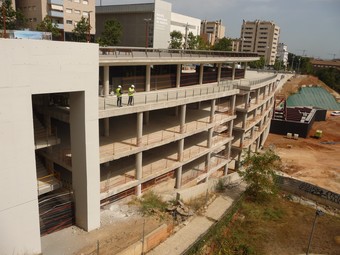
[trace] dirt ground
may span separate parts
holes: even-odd
[[[314,123],[308,138],[288,139],[281,135],[269,134],[267,141],[266,139],[265,147],[274,146],[276,152],[282,159],[284,167],[284,172],[292,176],[330,190],[335,192],[340,193],[340,116],[331,116],[329,111],[326,121],[318,122]],[[301,85],[316,84],[324,86],[330,92],[336,96],[336,93],[330,89],[315,77],[307,76],[299,76],[286,83],[279,94],[284,95],[288,95],[298,90]],[[323,134],[321,139],[312,138],[316,130],[322,130]]]

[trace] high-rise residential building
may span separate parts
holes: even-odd
[[[62,39],[66,40],[70,40],[72,35],[72,31],[82,17],[89,20],[91,28],[90,32],[91,36],[95,34],[95,0],[16,0],[16,8],[21,10],[30,23],[28,25],[31,30],[35,30],[37,26],[46,16],[51,18],[53,23],[57,24],[57,25],[60,30],[62,35]]]
[[[241,39],[239,38],[235,38],[237,39],[231,39],[231,45],[232,51],[236,51],[237,52],[241,51]]]
[[[222,25],[222,21],[221,20],[215,21],[211,21],[203,20],[201,23],[201,35],[210,45],[214,45],[218,40],[223,38],[224,36],[225,38],[225,26]]]
[[[270,21],[263,21],[259,20],[251,21],[247,21],[243,20],[241,31],[241,52],[255,52],[264,57],[265,63],[267,65],[274,65],[276,57],[278,48],[280,29],[274,22]]]
[[[288,49],[287,45],[283,43],[279,43],[278,47],[278,51],[277,56],[278,60],[283,62],[283,65],[286,69],[288,62]]]

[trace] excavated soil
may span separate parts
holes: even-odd
[[[269,134],[267,141],[266,139],[265,147],[271,146],[275,147],[276,152],[281,158],[284,166],[283,171],[292,176],[319,186],[335,192],[340,193],[340,116],[331,116],[329,111],[326,121],[318,122],[314,122],[313,126],[307,138],[289,139],[282,135]],[[297,78],[293,78],[288,82],[284,86],[280,92],[281,95],[289,95],[298,90],[301,85],[318,84],[324,86],[331,93],[335,94],[337,93],[330,89],[315,77],[309,76],[298,76]],[[316,130],[322,130],[323,134],[322,139],[316,139],[312,137]]]

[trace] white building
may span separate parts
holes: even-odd
[[[98,38],[103,31],[105,21],[113,18],[117,20],[121,23],[123,31],[121,41],[119,45],[124,46],[160,48],[168,48],[170,39],[170,33],[175,30],[181,32],[185,39],[185,35],[191,32],[195,35],[199,35],[200,27],[200,20],[192,17],[172,12],[172,4],[161,0],[147,1],[134,1],[110,0],[97,2],[96,11],[96,26],[97,36]]]
[[[283,62],[284,67],[286,68],[288,63],[288,49],[287,45],[283,43],[279,43],[278,47],[278,51],[277,56],[278,60]]]

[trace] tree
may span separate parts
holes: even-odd
[[[91,28],[88,18],[86,20],[83,16],[72,31],[73,33],[73,41],[80,42],[87,42],[88,40],[88,35]]]
[[[277,187],[275,181],[275,170],[280,170],[281,166],[281,161],[279,156],[275,154],[273,150],[267,150],[263,153],[255,153],[249,152],[246,156],[242,163],[244,169],[237,171],[242,178],[248,185],[246,191],[248,195],[258,201],[264,201],[272,195],[276,194]]]
[[[114,20],[109,20],[105,22],[104,29],[103,33],[102,33],[100,38],[98,40],[99,45],[102,46],[113,46],[118,44],[120,40],[120,37],[122,33],[122,27],[120,23],[117,20],[113,19]]]
[[[213,50],[220,51],[231,51],[231,46],[232,44],[231,39],[229,39],[225,37],[221,39],[213,46]]]
[[[20,10],[16,11],[13,9],[12,4],[12,0],[3,0],[2,6],[4,7],[5,16],[6,18],[5,22],[7,31],[8,30],[17,30],[25,28],[26,24],[27,24],[27,20],[24,16]],[[4,29],[3,24],[4,15],[2,15],[2,10],[0,10],[1,13],[0,18],[0,29]]]
[[[179,31],[175,31],[177,30],[170,32],[170,40],[169,49],[181,49],[182,47],[183,34]]]
[[[196,36],[191,32],[189,32],[187,40],[187,48],[190,49],[197,49],[198,47],[198,36]]]
[[[280,69],[284,68],[283,61],[278,59],[279,58],[275,59],[274,67],[273,65],[274,70],[282,70]]]
[[[250,67],[251,68],[258,69],[263,68],[263,67],[265,63],[264,57],[262,55],[259,60],[253,62],[249,62],[248,64]]]
[[[202,38],[204,37],[198,36],[197,37],[197,45],[198,43],[197,49],[200,50],[208,50],[210,49],[210,45],[206,42],[207,41]]]
[[[53,23],[51,18],[47,16],[45,16],[45,18],[37,25],[36,29],[37,31],[50,32],[52,33],[52,38],[53,40],[61,37],[61,33],[56,23]]]

